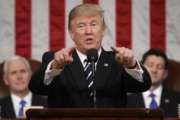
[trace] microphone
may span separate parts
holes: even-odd
[[[93,49],[89,49],[87,52],[87,61],[91,63],[92,65],[92,73],[94,79],[95,73],[95,63],[98,59],[98,53],[97,49],[91,48]]]
[[[97,49],[89,49],[87,52],[87,56],[88,62],[96,62],[98,58],[98,53]]]
[[[87,58],[88,62],[90,62],[92,66],[92,79],[94,84],[93,85],[93,104],[95,108],[96,106],[96,93],[95,78],[95,63],[98,59],[98,53],[97,49],[89,49],[87,52]]]

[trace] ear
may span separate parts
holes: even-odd
[[[107,27],[105,27],[104,26],[102,35],[105,36],[107,29]]]
[[[168,75],[168,70],[165,70],[164,75],[164,79],[166,79]]]
[[[31,70],[29,73],[30,80],[31,78],[33,73],[32,72]]]
[[[8,87],[9,83],[8,80],[6,79],[8,79],[6,75],[3,75],[3,80],[6,86],[7,85]]]
[[[69,35],[70,35],[72,40],[74,41],[74,33],[72,29],[69,29]]]

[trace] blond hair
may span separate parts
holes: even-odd
[[[104,11],[103,10],[99,5],[95,4],[81,4],[77,6],[70,11],[68,21],[68,27],[69,31],[71,28],[71,24],[72,20],[76,17],[83,16],[88,16],[95,15],[99,14],[102,19],[103,27],[106,28],[106,25],[104,19],[104,14],[103,16]]]

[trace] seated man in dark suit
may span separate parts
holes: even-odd
[[[122,107],[126,106],[126,92],[140,92],[149,89],[151,82],[150,77],[146,69],[137,62],[133,54],[132,50],[124,47],[112,47],[112,51],[106,51],[102,48],[101,44],[106,30],[106,26],[103,14],[103,11],[101,7],[95,4],[81,4],[72,9],[69,15],[68,27],[71,37],[75,44],[75,47],[71,48],[64,48],[54,53],[52,52],[48,52],[43,55],[42,64],[40,68],[33,76],[30,82],[29,86],[31,90],[35,93],[48,95],[48,103],[49,107]]]
[[[163,80],[165,80],[168,74],[168,59],[164,52],[159,49],[151,49],[148,51],[143,55],[142,62],[149,72],[151,77],[152,83],[152,85],[150,89],[149,90],[142,93],[137,94],[133,94],[129,96],[128,97],[128,106],[131,107],[136,107],[155,108],[159,107],[160,108],[163,110],[165,116],[168,117],[173,117],[177,116],[177,108],[179,103],[180,105],[180,93],[168,89],[164,86],[163,85]]]
[[[24,107],[37,106],[45,106],[46,104],[46,99],[39,96],[35,95],[31,93],[28,87],[29,82],[31,78],[32,72],[30,66],[30,65],[26,59],[20,56],[15,56],[5,61],[3,69],[4,73],[3,78],[5,83],[9,88],[10,95],[2,97],[0,100],[1,113],[1,117],[5,118],[9,118],[24,117]]]

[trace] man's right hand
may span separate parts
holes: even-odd
[[[70,63],[74,61],[73,60],[72,54],[75,49],[76,48],[64,48],[60,50],[56,52],[55,51],[54,58],[51,68],[52,69],[63,69],[65,65]]]

